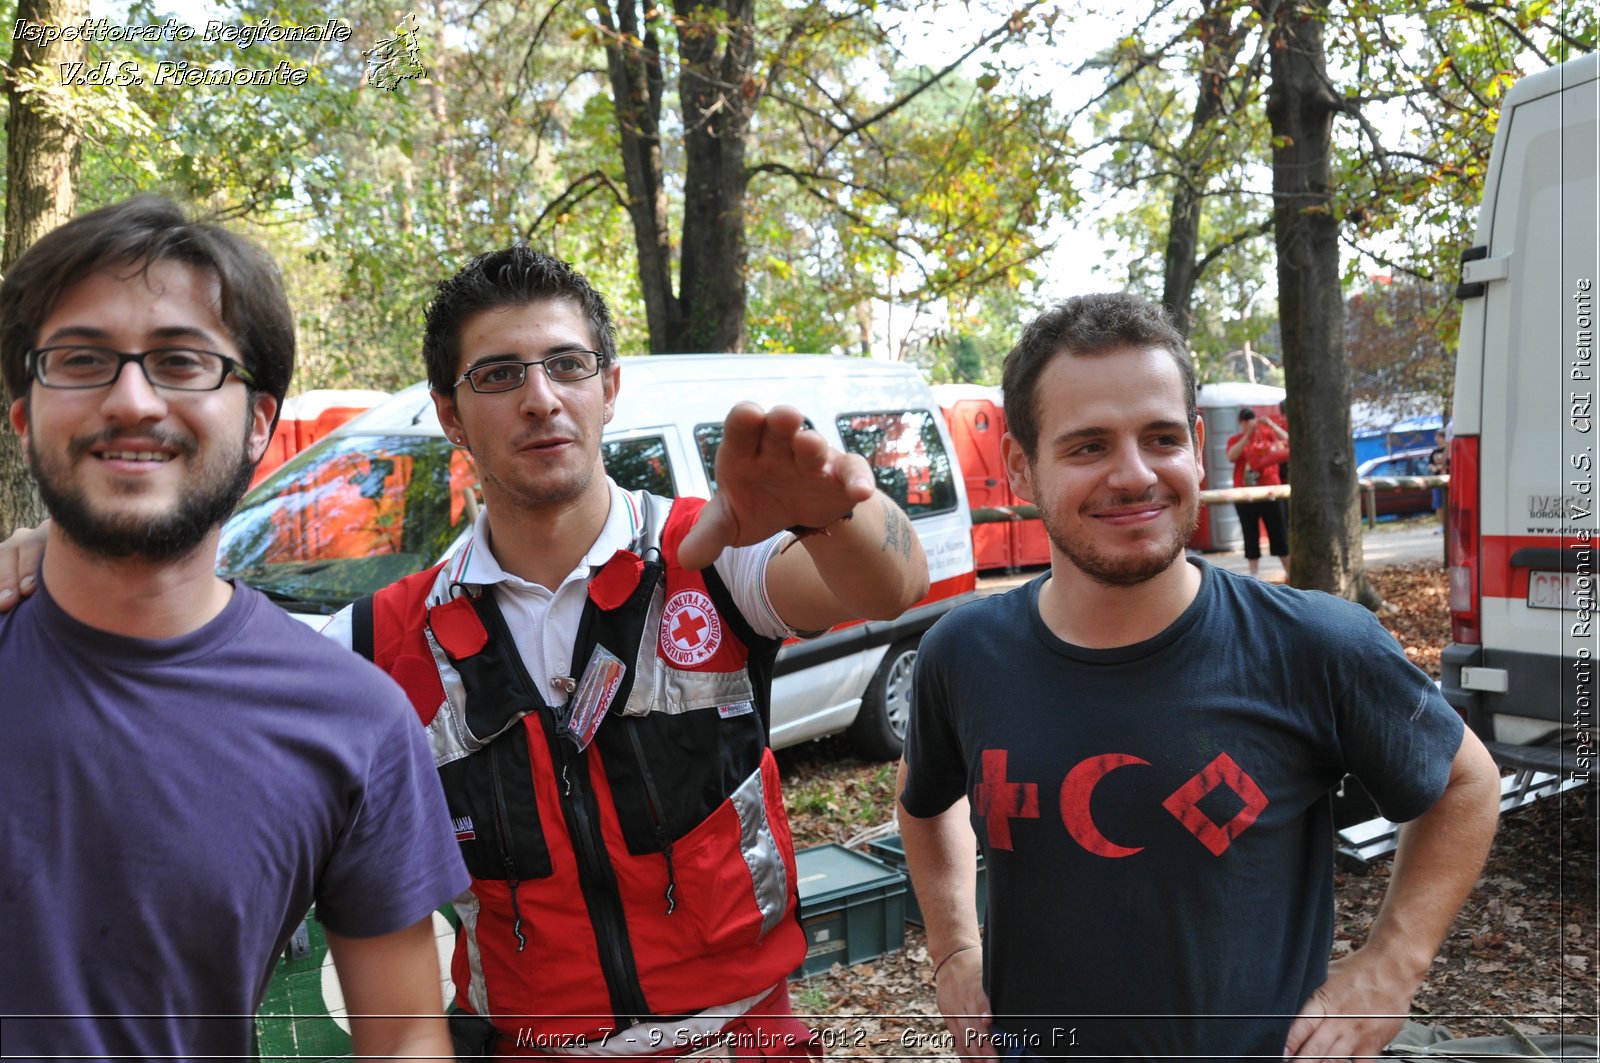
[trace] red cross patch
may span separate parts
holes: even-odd
[[[661,655],[675,666],[686,668],[705,662],[715,654],[722,641],[722,623],[707,594],[694,590],[681,590],[669,599],[663,611],[659,642]]]

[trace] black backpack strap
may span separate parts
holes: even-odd
[[[351,625],[351,648],[369,661],[375,660],[375,642],[373,612],[374,600],[373,595],[366,595],[354,602],[352,606]]]

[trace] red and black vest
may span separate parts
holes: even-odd
[[[592,573],[569,674],[580,678],[599,646],[627,664],[591,744],[582,749],[565,728],[568,706],[549,706],[527,674],[491,592],[450,581],[445,564],[407,578],[358,603],[352,615],[352,643],[404,686],[427,730],[473,886],[455,905],[461,922],[452,968],[459,1006],[492,1019],[504,1037],[548,1043],[695,1013],[763,992],[800,966],[806,947],[797,919],[794,855],[775,762],[767,746],[771,669],[780,643],[751,631],[715,571],[679,568],[676,550],[704,502],[668,500],[636,492],[642,524],[634,543]]]

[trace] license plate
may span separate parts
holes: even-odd
[[[1571,573],[1564,574],[1555,572],[1535,571],[1530,574],[1527,604],[1529,608],[1576,610],[1578,606],[1578,575]]]

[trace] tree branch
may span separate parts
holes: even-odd
[[[609,191],[619,206],[626,206],[627,198],[606,173],[599,170],[592,170],[573,181],[539,214],[523,233],[524,239],[530,239],[540,229],[547,218],[565,207],[575,206],[594,193],[602,190]]]
[[[1213,247],[1196,261],[1195,277],[1201,276],[1213,261],[1234,248],[1253,239],[1271,233],[1273,226],[1273,219],[1269,216],[1252,225],[1233,234],[1223,242]]]
[[[1012,25],[1041,4],[1044,0],[1030,0],[1000,27],[987,33],[958,57],[899,97],[867,116],[853,120],[843,128],[835,127],[838,134],[834,143],[823,152],[824,158],[848,138],[891,115],[904,107],[957,69],[969,57],[994,40],[1013,32]]]

